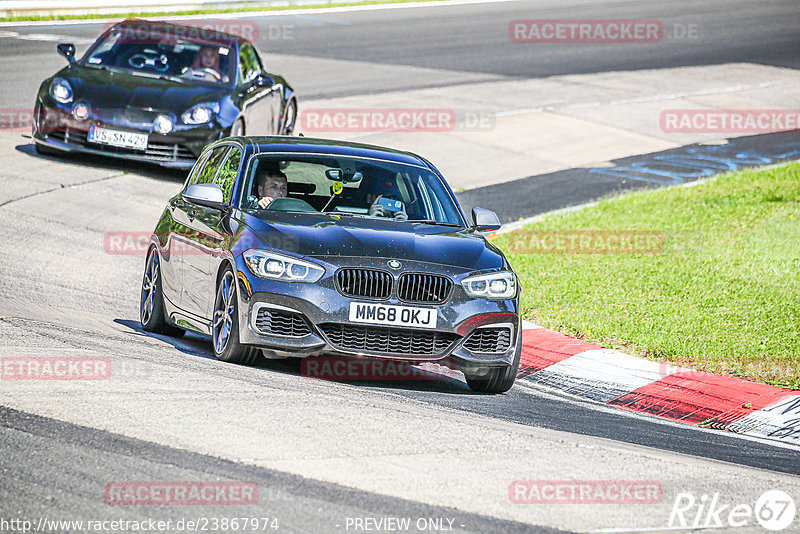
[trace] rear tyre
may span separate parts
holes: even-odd
[[[243,136],[245,131],[244,126],[242,119],[237,119],[231,128],[230,135],[228,136],[232,137]]]
[[[231,269],[227,268],[220,279],[218,286],[215,302],[212,326],[212,338],[215,357],[222,361],[247,365],[252,365],[260,359],[262,353],[259,349],[241,344],[239,336],[238,299],[236,285],[236,279]]]
[[[140,320],[143,330],[150,332],[176,337],[180,337],[185,334],[185,330],[178,328],[167,323],[165,315],[160,270],[160,262],[158,254],[155,248],[151,248],[148,253],[142,283],[140,303]]]
[[[282,128],[281,135],[291,136],[294,132],[297,115],[297,104],[295,100],[291,100],[287,105],[284,115],[283,127]]]
[[[473,391],[483,393],[503,393],[511,389],[515,381],[519,368],[521,352],[521,328],[518,327],[518,331],[515,355],[512,365],[499,368],[490,368],[487,374],[479,376],[472,376],[465,374],[466,380],[468,385]]]

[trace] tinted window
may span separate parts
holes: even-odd
[[[230,203],[233,189],[238,175],[238,171],[241,160],[241,151],[235,147],[230,150],[229,155],[221,167],[219,172],[215,181],[221,188],[223,192],[224,203]]]
[[[246,83],[252,80],[261,73],[261,66],[257,55],[253,47],[248,44],[243,44],[240,49],[239,67],[240,83]]]
[[[193,181],[190,185],[195,183],[200,184],[213,183],[217,171],[222,163],[227,152],[230,147],[228,146],[220,146],[213,150],[207,162],[199,173],[195,181]]]

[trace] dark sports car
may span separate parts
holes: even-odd
[[[180,192],[169,201],[157,225],[149,247],[141,291],[140,319],[144,330],[180,336],[187,328],[211,336],[215,355],[222,360],[248,364],[263,356],[274,358],[322,355],[399,360],[410,363],[437,362],[463,371],[471,389],[484,392],[508,391],[515,379],[521,350],[518,279],[504,255],[480,233],[499,228],[498,216],[487,210],[473,209],[473,224],[468,223],[452,192],[439,172],[426,160],[414,154],[361,144],[291,137],[236,137],[215,142],[205,149]]]
[[[70,63],[41,85],[36,99],[33,126],[33,137],[37,152],[51,154],[77,151],[151,162],[170,167],[191,167],[207,144],[229,135],[291,135],[297,116],[297,102],[292,89],[282,77],[266,71],[255,47],[244,38],[194,27],[141,20],[127,20],[111,27],[92,45],[80,60],[75,59],[75,46],[62,43],[56,48]]]

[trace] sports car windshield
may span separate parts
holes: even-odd
[[[259,211],[272,210],[332,213],[345,216],[368,217],[460,227],[464,224],[459,210],[442,180],[428,169],[387,161],[325,155],[294,155],[290,157],[256,156],[248,168],[243,207]],[[259,207],[259,200],[267,195],[280,197],[284,195],[285,190],[285,198],[279,198],[265,208]]]
[[[178,32],[171,28],[147,28],[143,31],[137,27],[123,27],[112,30],[105,35],[93,46],[82,60],[83,65],[148,77],[158,77],[214,85],[229,85],[234,78],[235,68],[235,49],[232,43],[206,40],[187,32]]]

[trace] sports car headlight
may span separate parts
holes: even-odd
[[[492,299],[505,299],[512,298],[516,295],[517,289],[516,278],[513,272],[507,271],[473,276],[463,279],[462,284],[466,293],[471,297],[476,297]]]
[[[292,282],[300,282],[313,283],[319,280],[325,272],[323,268],[316,264],[308,261],[298,259],[268,251],[256,249],[249,249],[243,253],[244,260],[253,274],[262,278]]]
[[[219,105],[213,102],[211,103],[205,103],[196,105],[191,108],[182,114],[181,118],[184,123],[192,125],[203,124],[209,122],[214,115],[219,112]]]
[[[49,93],[52,98],[58,102],[65,104],[72,102],[73,98],[73,91],[68,81],[62,78],[54,78],[49,87]]]

